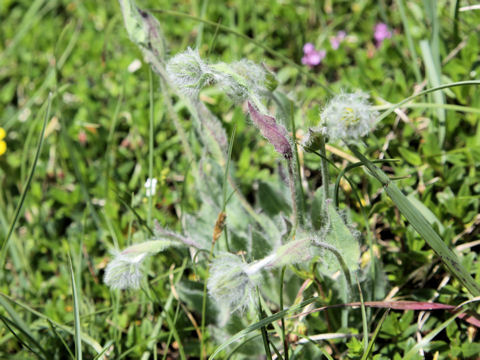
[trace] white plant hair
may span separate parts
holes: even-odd
[[[143,277],[142,269],[142,265],[147,256],[157,253],[164,250],[169,247],[184,245],[180,242],[167,239],[160,239],[142,242],[128,247],[121,251],[116,250],[112,251],[113,259],[107,266],[105,272],[104,281],[110,288],[123,290],[126,289],[139,289],[141,281]]]
[[[221,307],[230,309],[230,312],[245,309],[254,302],[254,295],[255,287],[260,285],[261,278],[261,271],[301,262],[308,260],[312,257],[311,248],[311,241],[309,237],[304,237],[291,241],[280,247],[262,259],[249,263],[243,262],[239,256],[229,253],[223,253],[213,261],[210,271],[210,275],[207,285],[209,293]]]
[[[187,50],[172,57],[167,64],[167,72],[169,75],[172,82],[186,95],[193,98],[198,97],[199,91],[204,87],[215,82],[215,78],[218,77],[214,70],[201,59],[197,50],[189,48]]]
[[[189,97],[196,99],[199,95],[199,91],[204,87],[210,85],[217,85],[236,103],[240,103],[246,100],[252,100],[258,107],[261,103],[261,99],[268,91],[266,85],[266,81],[267,73],[262,67],[249,60],[243,59],[239,61],[231,63],[220,62],[213,64],[208,64],[200,58],[198,51],[188,48],[187,50],[172,57],[167,64],[167,71],[172,82],[182,92]]]
[[[248,264],[243,262],[238,255],[227,253],[221,253],[212,263],[210,274],[207,285],[209,293],[217,302],[221,306],[227,308],[232,312],[246,309],[252,302],[254,298],[254,294],[255,286],[258,285],[258,277],[255,276],[256,273],[248,273]]]
[[[134,256],[125,255],[118,251],[113,252],[114,258],[107,266],[105,272],[104,281],[110,288],[123,290],[126,289],[139,289],[143,274],[141,270],[141,266],[143,261],[147,255],[146,254],[142,254],[132,257]]]

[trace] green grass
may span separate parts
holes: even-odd
[[[174,247],[146,260],[146,276],[139,291],[111,291],[102,281],[112,250],[150,239],[156,226],[206,239],[209,245],[219,211],[227,211],[227,223],[213,251],[241,252],[249,262],[269,253],[269,237],[281,236],[281,216],[289,221],[291,214],[287,167],[242,111],[215,87],[202,91],[201,100],[220,121],[228,140],[223,154],[203,137],[191,105],[180,97],[152,72],[136,46],[128,39],[118,2],[5,0],[0,4],[0,126],[6,130],[7,151],[0,157],[0,358],[17,359],[195,359],[203,350],[206,358],[252,359],[270,352],[286,359],[417,359],[421,351],[439,359],[472,359],[480,352],[480,342],[465,317],[442,310],[424,313],[408,310],[332,306],[346,302],[341,279],[326,273],[321,259],[273,270],[261,288],[261,311],[234,313],[225,325],[218,326],[222,313],[205,291],[209,265],[208,249],[195,254]],[[357,275],[360,289],[346,294],[362,304],[386,299],[436,302],[456,306],[479,295],[478,223],[480,187],[480,65],[479,11],[458,11],[458,2],[426,1],[293,2],[196,0],[187,2],[137,0],[139,6],[151,10],[163,27],[171,56],[189,47],[197,47],[203,59],[230,62],[244,58],[267,65],[277,76],[279,87],[269,107],[288,130],[295,129],[299,142],[332,94],[345,90],[367,92],[382,115],[376,129],[353,148],[337,142],[323,164],[320,157],[297,146],[295,171],[301,172],[302,182],[295,183],[302,217],[297,232],[301,237],[304,218],[323,214],[322,165],[329,170],[335,202],[360,234],[361,266]],[[328,51],[321,65],[312,69],[301,64],[302,48],[307,41]],[[376,48],[372,29],[380,21],[386,22],[395,34]],[[146,198],[144,185],[147,178],[159,179],[155,196]],[[328,39],[344,29],[348,38],[334,51]],[[314,341],[316,335],[337,333],[349,336]],[[478,302],[471,301],[461,309],[478,314]],[[325,311],[300,316],[311,307],[331,306]],[[134,74],[127,67],[138,58],[143,64]]]

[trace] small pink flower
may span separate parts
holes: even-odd
[[[85,131],[81,130],[78,134],[78,139],[79,143],[83,146],[87,143],[87,133],[86,135]]]
[[[317,51],[312,43],[306,43],[303,48],[304,54],[302,58],[302,64],[312,67],[319,65],[322,60],[326,55],[326,51],[325,50],[321,50]]]
[[[336,36],[330,38],[330,42],[332,47],[332,49],[337,50],[339,47],[340,43],[344,40],[346,36],[346,32],[342,30],[340,31],[338,31]]]
[[[315,51],[315,48],[313,44],[311,43],[306,43],[303,48],[304,53],[307,54],[311,53]]]
[[[376,42],[376,46],[379,47],[385,39],[393,37],[391,32],[388,28],[387,24],[383,23],[378,23],[375,25],[374,34],[374,38]]]

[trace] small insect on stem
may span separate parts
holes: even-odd
[[[225,222],[227,215],[226,213],[222,211],[219,214],[216,221],[213,233],[213,240],[212,245],[216,244],[215,243],[221,235],[225,225]]]

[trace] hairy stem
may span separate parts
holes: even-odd
[[[287,160],[288,164],[289,186],[292,199],[292,226],[291,237],[294,238],[296,233],[296,231],[298,224],[298,216],[297,201],[297,197],[295,185],[294,166],[293,161],[290,159]]]
[[[321,167],[322,181],[324,196],[324,200],[330,199],[329,178],[328,162],[326,156],[325,140],[323,136],[319,136],[319,144],[320,148],[319,150],[322,156],[321,157]]]

